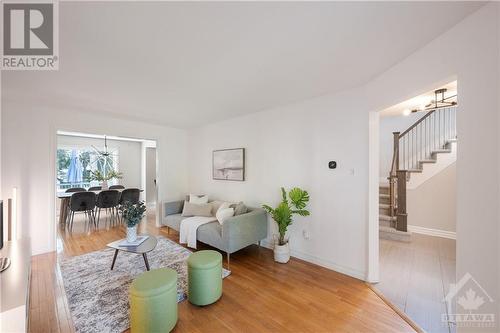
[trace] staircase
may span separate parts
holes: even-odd
[[[431,177],[432,173],[437,173],[436,168],[428,167],[437,163],[442,155],[456,153],[456,118],[457,106],[454,104],[450,106],[432,108],[422,117],[402,133],[398,132],[393,133],[394,137],[393,158],[387,184],[381,184],[379,188],[379,232],[381,238],[408,242],[411,241],[411,234],[407,228],[406,194],[408,185],[412,178],[421,177],[427,171]]]

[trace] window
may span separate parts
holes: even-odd
[[[99,154],[96,150],[91,147],[76,148],[72,147],[58,147],[56,164],[57,170],[57,190],[75,187],[80,187],[87,188],[91,186],[100,186],[99,182],[91,180],[91,171],[99,171],[102,173],[106,173],[112,170],[118,171],[118,148],[113,148],[109,149],[110,155],[105,157]],[[109,186],[115,184],[117,180],[113,179],[108,182]]]

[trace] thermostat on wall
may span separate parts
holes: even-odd
[[[328,167],[331,169],[335,169],[337,166],[337,162],[335,161],[331,161],[328,163]]]

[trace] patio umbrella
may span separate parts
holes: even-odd
[[[75,150],[72,150],[70,164],[68,170],[67,177],[66,181],[70,183],[78,183],[82,182],[82,166],[80,161],[77,155]]]

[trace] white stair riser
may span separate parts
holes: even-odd
[[[436,175],[443,170],[456,161],[457,143],[455,142],[450,142],[447,146],[449,149],[450,153],[441,153],[435,154],[436,159],[436,163],[427,163],[423,164],[423,173],[412,173],[411,177],[407,185],[407,189],[415,189],[431,178]]]

